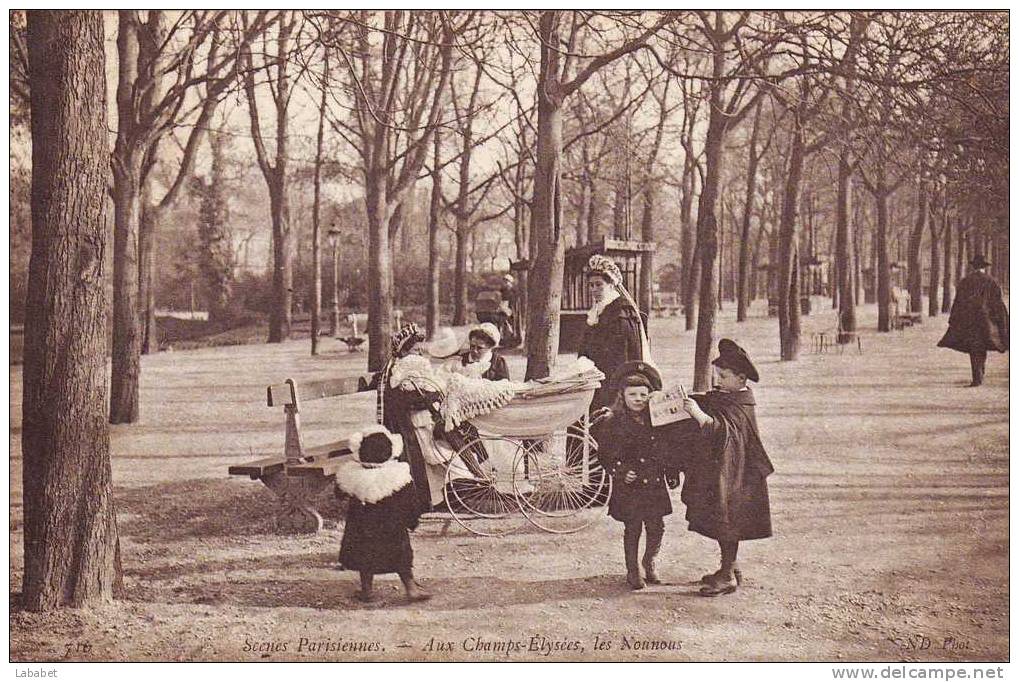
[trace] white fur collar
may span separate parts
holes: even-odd
[[[391,460],[380,467],[368,469],[353,461],[347,462],[338,467],[336,476],[337,485],[345,492],[365,503],[374,504],[388,497],[410,483],[412,479],[408,463]]]
[[[588,312],[586,322],[588,326],[594,326],[598,323],[601,312],[610,304],[621,296],[615,288],[606,288],[603,298],[600,302],[594,304]]]

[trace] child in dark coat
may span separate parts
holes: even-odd
[[[703,576],[701,594],[710,597],[735,592],[742,579],[736,560],[740,541],[770,537],[772,533],[767,478],[775,470],[761,442],[756,421],[754,394],[747,386],[747,380],[757,382],[760,376],[745,351],[730,339],[721,339],[718,345],[719,355],[713,362],[716,368],[716,389],[705,394],[685,397],[684,408],[696,423],[697,437],[692,439],[685,466],[685,479],[682,495],[690,530],[716,540],[720,546],[721,566],[715,573]]]
[[[384,426],[374,426],[349,438],[354,460],[339,467],[336,476],[337,487],[351,496],[339,556],[342,569],[360,572],[361,589],[358,598],[363,601],[375,601],[379,596],[373,592],[373,578],[375,574],[398,573],[410,602],[424,601],[432,596],[418,588],[412,575],[413,554],[408,531],[417,527],[421,511],[408,463],[396,461],[403,449],[403,437],[391,434]]]
[[[657,371],[647,363],[635,361],[626,363],[616,371],[612,382],[618,389],[618,398],[612,409],[612,416],[602,427],[599,438],[599,461],[612,477],[613,485],[608,507],[609,516],[624,523],[624,552],[629,586],[635,590],[644,588],[646,583],[659,584],[655,563],[664,535],[664,516],[673,513],[666,480],[665,463],[660,455],[659,438],[651,426],[648,402],[650,392],[661,389],[661,379]],[[642,530],[646,530],[646,546],[642,561],[645,576],[641,575],[638,559],[639,543]]]

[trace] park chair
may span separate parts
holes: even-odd
[[[846,331],[842,326],[841,317],[836,310],[835,317],[835,326],[812,334],[812,351],[819,354],[824,354],[830,347],[837,346],[840,353],[844,352],[846,346],[851,344],[855,340],[859,354],[862,354],[862,340],[858,331]]]

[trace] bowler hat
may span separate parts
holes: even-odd
[[[991,264],[985,258],[983,254],[977,253],[973,258],[970,263],[971,267],[976,268],[983,268],[988,266]]]
[[[641,361],[630,361],[619,366],[611,378],[611,385],[615,388],[621,390],[627,386],[643,385],[654,391],[662,389],[662,380],[659,372],[648,363]]]
[[[748,379],[755,382],[759,382],[759,374],[745,350],[730,339],[724,338],[719,341],[718,346],[719,356],[713,360],[712,364],[721,368],[729,369],[743,375]]]

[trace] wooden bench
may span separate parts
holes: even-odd
[[[371,389],[373,374],[301,384],[299,392],[297,382],[288,378],[285,383],[267,386],[267,406],[272,407],[283,407],[285,419],[285,438],[283,454],[264,457],[247,463],[229,466],[228,473],[234,476],[246,476],[253,480],[259,480],[273,492],[280,502],[276,517],[276,528],[284,532],[313,533],[322,529],[323,520],[315,505],[315,499],[334,485],[337,468],[351,456],[347,439],[318,445],[308,448],[304,446],[300,428],[300,406],[302,402],[357,393]]]
[[[675,292],[659,292],[654,295],[652,310],[656,317],[672,316],[677,316],[682,309],[682,303],[677,300],[677,296]]]
[[[922,312],[908,312],[906,313],[893,316],[892,321],[892,325],[893,329],[901,330],[906,327],[910,327],[916,324],[920,324],[922,321]]]

